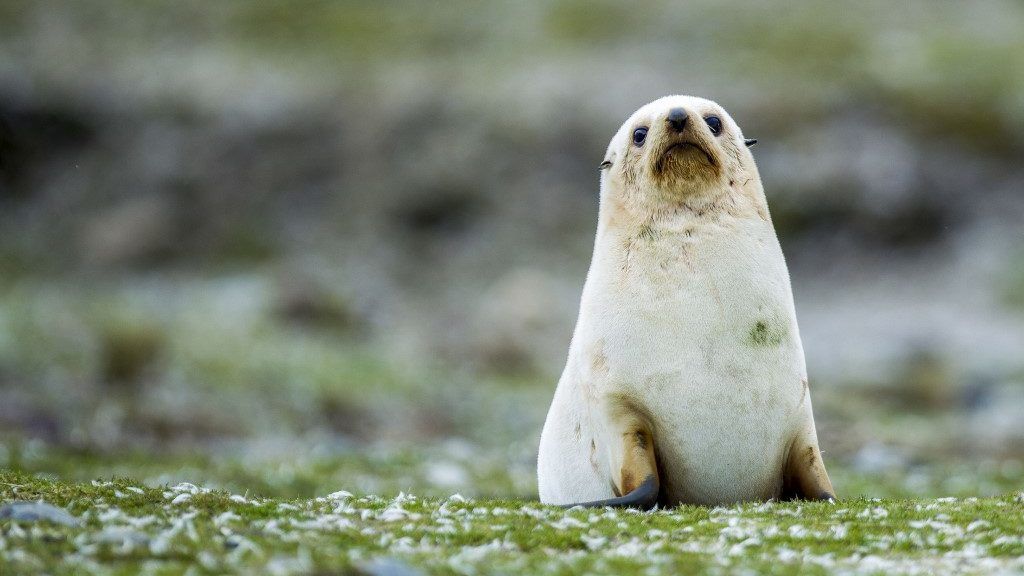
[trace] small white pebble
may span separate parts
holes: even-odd
[[[199,488],[195,485],[191,483],[186,482],[182,482],[171,488],[172,491],[179,492],[186,492],[191,494],[195,494],[199,492]]]
[[[221,526],[226,523],[241,519],[238,515],[230,511],[226,511],[216,516],[213,520],[215,526]]]
[[[392,522],[405,519],[409,516],[408,512],[400,508],[389,508],[380,514],[380,520],[386,522]]]
[[[590,551],[596,550],[605,546],[608,541],[606,537],[597,536],[593,537],[585,535],[581,535],[581,539]]]
[[[983,520],[977,520],[972,522],[968,525],[967,530],[969,532],[982,528],[986,527],[991,526],[991,523]]]

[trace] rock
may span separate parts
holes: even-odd
[[[860,449],[853,459],[853,468],[859,472],[869,474],[875,474],[898,470],[905,470],[909,464],[905,455],[891,447],[875,442],[870,442]]]
[[[369,576],[420,576],[424,573],[398,560],[390,558],[379,558],[360,566],[360,572]]]
[[[136,547],[143,548],[149,546],[150,540],[149,536],[142,532],[126,526],[111,526],[104,529],[94,536],[94,541],[98,543],[102,543],[129,549]]]
[[[33,522],[46,521],[66,526],[76,526],[80,523],[79,519],[63,509],[44,502],[31,502],[17,501],[0,506],[0,519],[8,519],[16,521]]]
[[[331,288],[328,279],[315,278],[301,272],[296,273],[280,274],[277,284],[277,292],[273,306],[275,315],[282,320],[303,327],[328,329],[343,333],[351,332],[360,327],[361,323],[357,315],[344,296]]]
[[[425,472],[426,479],[431,485],[445,489],[462,489],[468,487],[470,483],[470,478],[468,473],[464,467],[456,463],[452,462],[441,461],[439,462],[432,462],[427,465]]]
[[[576,294],[548,272],[535,268],[516,268],[505,274],[481,296],[472,334],[476,355],[488,369],[506,373],[527,372],[538,369],[553,374],[563,362],[576,306],[574,300]]]
[[[176,219],[175,207],[170,199],[154,195],[127,199],[85,220],[79,239],[79,245],[87,262],[99,266],[156,263],[171,256],[177,248],[178,234],[174,227]]]
[[[986,399],[968,416],[968,444],[974,452],[999,455],[1018,454],[1024,449],[1024,420],[1020,417],[1024,412],[1024,383],[1016,382],[1006,382],[992,387]]]

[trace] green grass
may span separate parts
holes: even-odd
[[[0,520],[0,573],[181,573],[194,566],[199,573],[359,573],[380,557],[394,559],[428,573],[663,573],[756,571],[782,573],[843,570],[873,572],[1021,570],[1023,465],[1014,453],[970,453],[947,441],[963,425],[945,394],[931,394],[947,376],[941,366],[924,360],[909,365],[898,395],[881,386],[820,387],[815,408],[828,435],[826,461],[841,498],[839,505],[786,503],[713,509],[696,507],[650,513],[560,510],[537,505],[534,474],[537,437],[554,382],[536,377],[479,377],[437,369],[411,373],[354,336],[334,327],[296,328],[294,317],[284,316],[273,282],[244,276],[183,283],[154,297],[145,283],[100,290],[15,282],[0,294],[0,375],[16,386],[2,389],[10,422],[0,435],[0,502],[43,499],[83,518],[78,528]],[[868,439],[903,457],[871,467],[856,463],[860,448]],[[340,489],[358,495],[352,499],[321,499]],[[454,492],[474,500],[449,499]]]
[[[402,494],[388,498],[337,493],[309,499],[275,499],[203,489],[185,483],[172,487],[149,487],[128,479],[73,484],[5,470],[0,473],[0,501],[41,500],[65,508],[82,520],[74,527],[0,520],[0,572],[99,573],[180,573],[194,566],[202,573],[270,572],[275,573],[356,573],[385,558],[430,573],[640,573],[649,568],[660,573],[759,571],[769,573],[824,573],[839,569],[865,573],[934,572],[982,572],[1024,570],[1024,494],[1010,494],[1003,497],[925,500],[844,500],[836,504],[799,502],[758,504],[714,508],[690,506],[645,513],[623,510],[563,510],[524,500],[468,500],[458,496],[424,499]]]
[[[119,476],[131,477],[150,486],[201,481],[206,486],[230,491],[255,493],[271,497],[310,497],[334,491],[341,487],[354,492],[388,494],[413,491],[424,496],[445,496],[457,491],[467,496],[535,498],[534,453],[516,448],[485,450],[463,441],[423,442],[418,444],[355,445],[338,438],[310,437],[277,441],[260,440],[227,444],[219,447],[188,446],[185,450],[173,451],[114,450],[107,452],[51,446],[36,442],[0,441],[0,466],[16,472],[67,481],[88,482],[96,478]]]
[[[11,383],[39,382],[31,397],[6,388],[11,424],[0,432],[0,502],[43,499],[83,518],[78,528],[0,520],[0,573],[181,573],[195,566],[198,573],[358,573],[384,557],[429,573],[604,573],[769,572],[978,572],[1022,570],[1024,465],[1013,454],[969,453],[946,441],[962,425],[945,394],[930,397],[947,375],[924,359],[907,367],[900,395],[864,384],[842,388],[822,386],[815,397],[821,421],[844,434],[829,433],[825,458],[841,498],[839,505],[787,503],[714,509],[695,507],[641,514],[625,511],[564,511],[537,505],[534,474],[537,436],[553,383],[542,378],[459,375],[438,369],[411,374],[351,335],[334,328],[296,329],[294,318],[282,317],[274,283],[249,277],[230,277],[180,285],[156,299],[144,285],[72,291],[57,285],[13,284],[0,295],[0,371]],[[856,464],[865,428],[873,441],[905,456],[878,468]],[[322,499],[340,489],[358,495],[351,499]],[[449,499],[454,492],[474,500]]]

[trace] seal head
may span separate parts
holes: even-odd
[[[651,202],[675,202],[729,188],[735,181],[744,182],[756,174],[753,159],[740,129],[728,113],[713,101],[689,96],[669,96],[655,101],[639,109],[623,124],[610,143],[602,164],[602,189],[613,187],[625,196],[654,208]]]

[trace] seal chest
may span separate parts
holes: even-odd
[[[638,109],[613,138],[602,166],[600,215],[594,253],[567,362],[542,432],[538,469],[540,495],[542,502],[641,505],[689,503],[715,504],[783,497],[832,497],[833,490],[820,459],[788,274],[769,216],[758,173],[739,128],[718,104],[699,98],[672,95]],[[643,492],[643,502],[627,496]]]

